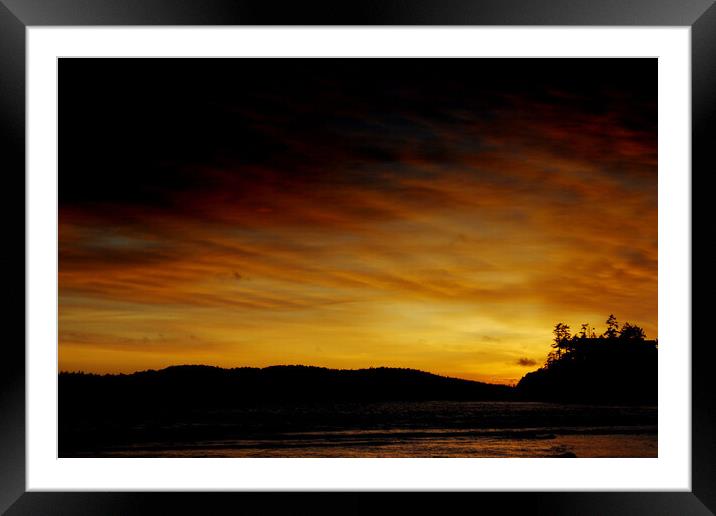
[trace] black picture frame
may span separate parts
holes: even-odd
[[[0,0],[0,141],[4,150],[0,153],[6,200],[24,198],[25,158],[25,29],[32,26],[131,25],[488,25],[691,26],[692,92],[692,185],[716,169],[710,136],[716,123],[716,7],[713,0],[350,0],[337,3],[321,0],[283,3],[269,0]],[[386,507],[386,493],[135,493],[25,492],[25,353],[24,326],[19,337],[6,338],[0,360],[0,511],[11,515],[26,514],[203,514],[246,512],[253,506],[261,506],[261,513],[282,511],[292,513],[365,513]],[[528,511],[532,514],[697,515],[716,513],[716,400],[710,379],[712,365],[710,341],[692,338],[692,490],[688,492],[451,493],[450,503],[476,508],[499,507],[501,512]],[[446,502],[441,494],[413,493],[409,498],[401,495],[402,513],[417,507],[422,511],[444,511]],[[14,207],[6,216],[12,245],[24,247],[24,228],[16,222],[19,211]],[[25,253],[11,253],[9,244],[1,260],[7,270],[25,270]],[[24,303],[17,297],[5,320],[18,324],[24,313]],[[691,205],[694,224],[701,220]],[[697,284],[697,289],[708,289],[708,282]],[[692,316],[704,315],[693,305]]]

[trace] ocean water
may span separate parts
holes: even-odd
[[[150,457],[546,457],[658,457],[657,407],[628,407],[506,402],[382,402],[378,403],[352,403],[256,406],[233,410],[202,411],[178,417],[136,422],[126,438],[93,446],[91,450],[73,450],[72,456]]]

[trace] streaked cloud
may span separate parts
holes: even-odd
[[[256,89],[256,102],[235,102],[224,92],[208,121],[221,119],[224,128],[235,119],[256,149],[246,153],[240,139],[233,150],[223,141],[201,144],[212,149],[214,158],[195,161],[172,153],[148,180],[133,176],[138,194],[127,187],[89,203],[83,194],[60,202],[60,368],[123,371],[188,362],[229,366],[304,363],[334,367],[401,366],[492,381],[514,382],[549,349],[551,326],[561,319],[575,326],[587,321],[599,326],[610,312],[642,324],[651,338],[657,335],[657,206],[655,109],[648,94],[636,98],[630,85],[595,90],[540,88],[526,93],[485,89],[470,93],[458,80],[428,93],[418,85],[393,81],[403,95],[394,107],[384,103],[383,93],[354,91],[339,78],[307,81],[325,88],[316,112],[309,110],[318,93],[305,91],[282,97]]]

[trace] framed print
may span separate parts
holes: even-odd
[[[8,345],[2,391],[2,509],[11,514],[98,513],[221,512],[250,501],[270,510],[327,511],[338,502],[363,512],[383,503],[376,491],[415,493],[406,503],[438,508],[446,502],[421,492],[463,492],[468,502],[553,514],[711,514],[716,504],[709,348],[692,337],[692,171],[713,168],[707,133],[713,124],[716,12],[711,2],[560,4],[484,3],[346,4],[341,11],[321,2],[285,8],[255,3],[92,4],[5,1],[2,10],[2,78],[6,173],[25,194],[25,344]]]

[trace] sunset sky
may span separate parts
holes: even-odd
[[[564,321],[575,330],[588,321],[600,332],[609,313],[642,326],[650,339],[657,337],[657,64],[655,59],[295,59],[121,60],[61,59],[59,71],[59,370],[126,372],[193,362],[227,367],[302,364],[341,368],[380,366],[407,367],[476,380],[510,383],[544,363],[555,322]]]

